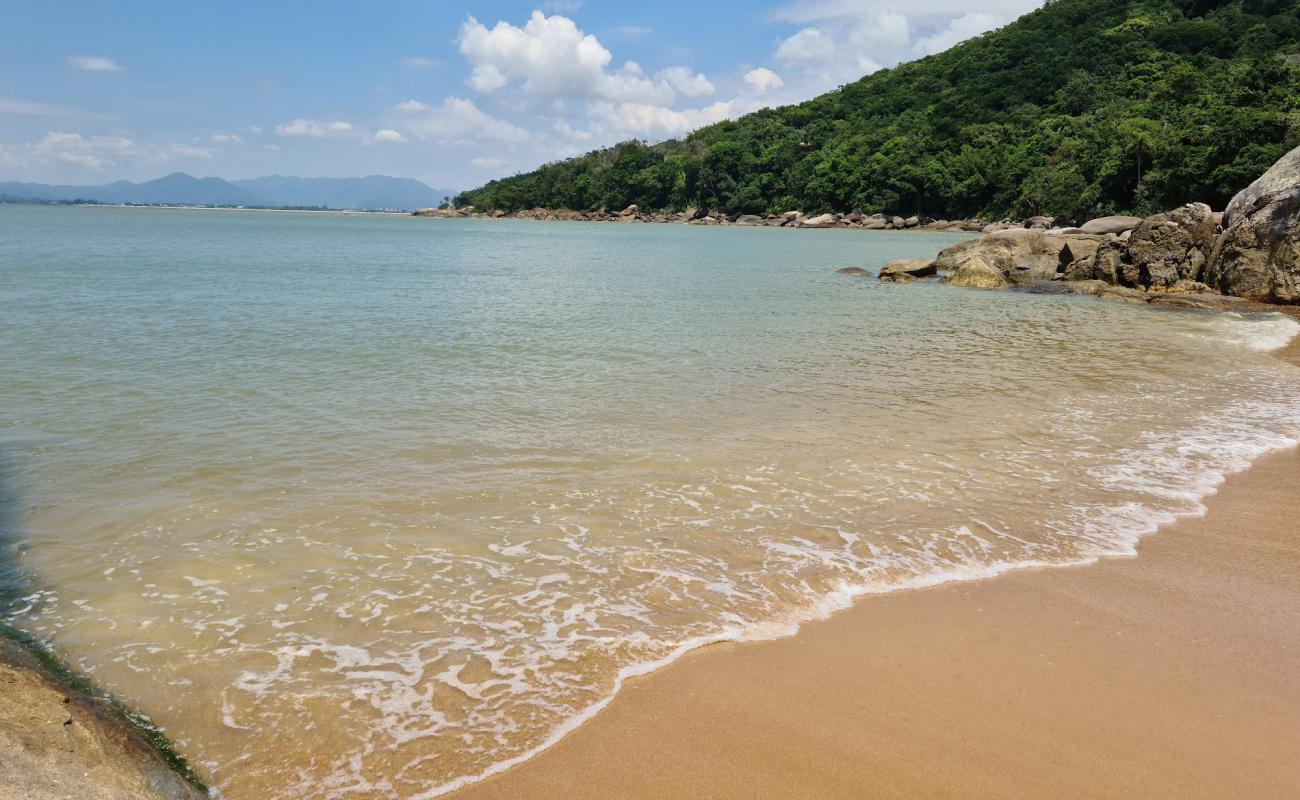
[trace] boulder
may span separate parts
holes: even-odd
[[[1203,281],[1223,293],[1265,302],[1300,304],[1300,147],[1285,155],[1262,176],[1235,196],[1225,211],[1223,233],[1217,238]]]
[[[860,276],[864,277],[872,275],[869,271],[860,267],[849,267],[836,270],[837,274]]]
[[[1091,254],[1101,243],[1101,238],[1080,235],[1072,236],[1050,236],[1038,231],[1017,227],[1003,230],[953,246],[941,252],[937,260],[938,268],[947,271],[956,271],[970,258],[979,257],[988,265],[1000,271],[1007,281],[1017,283],[1028,283],[1038,280],[1051,280],[1072,263]],[[1093,277],[1089,273],[1081,277]]]
[[[1263,204],[1273,195],[1300,186],[1300,146],[1286,154],[1261,176],[1236,195],[1227,206],[1222,223],[1225,229],[1232,227],[1242,218],[1249,215],[1255,208]]]
[[[1054,221],[1052,218],[1043,216],[1033,216],[1024,221],[1024,227],[1033,230],[1047,230],[1052,228]]]
[[[813,228],[825,228],[834,227],[838,224],[835,215],[831,214],[824,214],[803,220],[800,224],[800,227]]]
[[[620,211],[620,216],[625,217],[633,216],[639,213],[639,207],[635,204],[631,204],[621,212]]]
[[[1182,280],[1196,281],[1202,277],[1205,265],[1213,249],[1216,227],[1211,209],[1203,203],[1192,203],[1174,211],[1146,218],[1134,228],[1129,237],[1126,250],[1127,261],[1138,268],[1135,279],[1125,283],[1160,288],[1169,287]]]
[[[1120,234],[1133,229],[1141,222],[1141,218],[1129,216],[1108,216],[1091,220],[1080,227],[1084,232],[1091,235]]]
[[[982,258],[977,255],[966,260],[947,281],[950,285],[966,288],[987,289],[999,289],[1007,286],[1007,281],[999,270],[990,265]]]
[[[762,217],[754,215],[741,215],[735,219],[735,224],[739,226],[758,226],[764,224],[764,220]]]
[[[880,269],[879,280],[890,282],[909,282],[936,275],[938,268],[934,261],[927,260],[896,260],[888,263]]]
[[[912,228],[920,226],[921,221],[918,216],[912,216],[905,219],[904,222],[904,227],[908,228]]]
[[[889,221],[895,229],[903,229],[906,225],[906,220],[898,216],[894,216],[889,219]]]
[[[888,227],[888,223],[884,219],[870,218],[865,218],[861,224],[864,229],[871,230],[881,230]]]
[[[788,211],[781,214],[782,218],[789,222],[793,222],[803,216],[803,212],[799,211]]]

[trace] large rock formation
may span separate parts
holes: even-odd
[[[1264,175],[1238,194],[1229,205],[1224,218],[1225,230],[1216,242],[1206,274],[1205,282],[1224,293],[1267,302],[1293,304],[1300,303],[1300,148],[1296,148],[1281,159]]]
[[[1200,279],[1214,245],[1216,226],[1212,210],[1206,204],[1194,203],[1174,211],[1149,217],[1141,221],[1126,240],[1116,239],[1107,243],[1104,253],[1095,258],[1098,268],[1092,276],[1125,286],[1167,288],[1182,280],[1196,281]]]
[[[967,288],[986,289],[999,289],[1007,286],[1007,280],[1002,272],[989,264],[982,258],[977,255],[965,260],[962,264],[947,281],[950,285]]]
[[[1048,234],[1041,231],[1018,228],[1001,230],[954,246],[942,251],[936,261],[939,269],[956,273],[969,259],[978,258],[1003,275],[1005,282],[1016,283],[1029,283],[1039,280],[1052,280],[1066,266],[1093,253],[1102,242],[1102,238],[1078,234]]]

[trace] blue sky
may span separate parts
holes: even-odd
[[[586,0],[373,3],[339,2],[121,3],[8,0],[0,40],[0,180],[82,183],[150,179],[175,170],[234,178],[279,174],[315,176],[386,174],[419,178],[439,188],[468,188],[485,180],[633,137],[657,141],[761,107],[806,99],[876,69],[944,49],[957,41],[1004,24],[1040,4],[1040,0],[913,0],[908,4],[867,0],[795,0],[725,4],[664,0],[651,4]]]

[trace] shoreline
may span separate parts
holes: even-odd
[[[1237,649],[1266,663],[1264,684],[1248,701],[1284,708],[1300,704],[1300,677],[1284,669],[1292,647],[1300,647],[1299,626],[1275,625],[1261,617],[1224,617],[1222,597],[1196,597],[1205,607],[1169,609],[1168,586],[1149,580],[1154,571],[1168,583],[1212,591],[1217,581],[1228,587],[1233,605],[1250,605],[1248,595],[1260,589],[1283,596],[1271,613],[1300,620],[1300,522],[1300,498],[1288,490],[1300,479],[1300,446],[1263,453],[1202,499],[1203,514],[1180,518],[1141,537],[1132,556],[1106,555],[1085,563],[1011,568],[999,574],[853,598],[849,607],[803,623],[791,634],[760,640],[732,640],[696,645],[662,666],[630,676],[611,698],[561,731],[538,750],[440,790],[440,796],[471,800],[501,796],[573,798],[688,796],[709,785],[711,797],[917,797],[921,796],[1038,797],[1148,796],[1170,798],[1240,796],[1290,798],[1300,783],[1300,730],[1257,734],[1255,748],[1283,748],[1287,756],[1253,769],[1275,783],[1250,786],[1216,784],[1205,776],[1175,788],[1164,772],[1140,789],[1116,783],[1106,792],[1065,790],[1053,780],[1062,758],[1077,758],[1075,782],[1096,767],[1087,748],[1101,745],[1090,737],[1040,764],[1018,764],[979,748],[1002,737],[1022,735],[1027,722],[1045,723],[1040,710],[1028,721],[1006,706],[1017,703],[1049,709],[1063,700],[1051,686],[1025,703],[1026,688],[979,675],[999,689],[997,710],[983,719],[964,718],[970,729],[911,725],[893,745],[896,750],[967,746],[978,754],[960,770],[932,773],[945,748],[891,766],[890,789],[876,787],[878,775],[861,772],[859,758],[881,768],[881,738],[898,732],[862,730],[827,693],[858,699],[871,675],[871,632],[883,626],[907,648],[906,659],[890,665],[897,694],[868,693],[875,702],[863,706],[903,722],[917,713],[941,714],[930,697],[915,698],[914,675],[954,666],[934,663],[940,654],[957,663],[971,652],[967,645],[936,655],[925,643],[937,631],[993,642],[1019,633],[1018,652],[993,652],[998,664],[1032,670],[1027,650],[1042,649],[1055,631],[1073,656],[1093,657],[1101,648],[1069,640],[1073,625],[1096,634],[1102,609],[1135,627],[1177,627],[1159,631],[1188,651]],[[1291,557],[1265,574],[1237,569],[1220,538]],[[1220,654],[1216,668],[1177,676],[1224,690],[1224,672],[1259,670],[1251,657],[1244,665]],[[1034,610],[1051,624],[1018,630],[1025,595],[1070,599],[1064,606]],[[1118,588],[1173,618],[1133,619],[1112,600]],[[1155,672],[1185,672],[1193,652],[1167,652],[1151,658]],[[1105,722],[1106,698],[1087,694],[1068,713]],[[1206,705],[1212,713],[1192,721],[1210,728],[1232,710],[1223,705]],[[1144,710],[1175,717],[1190,710],[1166,699]],[[1300,367],[1299,336],[1273,356]],[[1143,748],[1144,736],[1133,735],[1135,762],[1162,755]],[[1275,652],[1235,648],[1243,638],[1263,639]],[[1238,519],[1251,519],[1263,531],[1251,538],[1238,532]],[[860,742],[823,733],[848,727],[864,737]],[[986,615],[979,602],[1002,604],[1008,613]],[[820,762],[836,780],[798,765]],[[965,618],[962,626],[934,622],[955,613]],[[1105,673],[1100,683],[1122,683],[1125,676]],[[951,704],[954,716],[963,713],[960,691]],[[1244,735],[1238,731],[1236,755],[1245,757]],[[1129,660],[1151,654],[1130,644]],[[1235,720],[1244,729],[1256,728],[1254,717]],[[1196,730],[1203,743],[1205,728],[1163,730],[1167,734]],[[622,765],[616,775],[601,769],[606,764]],[[835,764],[826,764],[826,751],[839,753]],[[1221,755],[1226,740],[1204,753]],[[983,788],[970,794],[976,771]],[[786,695],[802,694],[804,702],[790,703]],[[1124,722],[1142,728],[1142,720],[1129,716]],[[818,669],[839,679],[825,683]],[[845,642],[859,652],[843,655]]]

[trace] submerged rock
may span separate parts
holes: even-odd
[[[836,270],[837,274],[860,276],[866,277],[872,275],[869,271],[860,267],[849,267]]]

